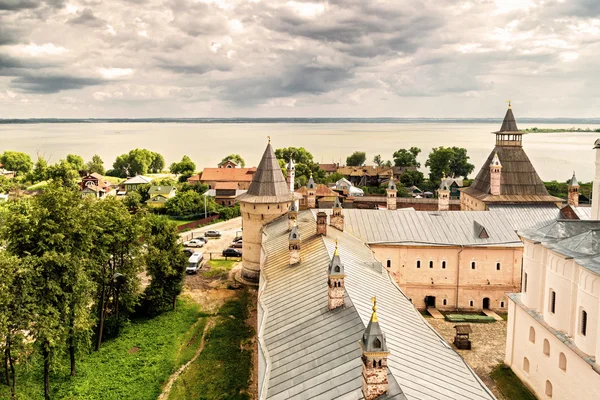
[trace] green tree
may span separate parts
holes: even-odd
[[[244,168],[246,164],[244,159],[238,154],[230,154],[222,159],[221,162],[222,163],[226,162],[226,161],[230,160],[234,162],[240,166],[240,167]]]
[[[384,165],[385,161],[381,158],[381,154],[380,156],[379,154],[374,157],[373,162],[375,165],[380,166],[380,167]]]
[[[32,171],[28,173],[27,180],[32,183],[36,183],[44,181],[48,179],[47,171],[48,167],[48,163],[46,159],[38,154],[37,160],[33,167]]]
[[[298,148],[294,147],[284,148],[276,149],[275,152],[277,159],[284,160],[286,164],[291,156],[296,164],[303,164],[308,166],[312,166],[314,164],[313,155],[309,152],[303,147]]]
[[[153,173],[160,173],[165,167],[165,162],[164,158],[161,154],[153,152],[152,153],[152,158],[151,162],[149,166],[149,170]]]
[[[213,198],[209,196],[204,196],[193,190],[189,190],[184,192],[178,192],[174,197],[167,200],[165,204],[165,209],[169,215],[181,216],[199,214],[205,212],[205,202],[206,204],[206,212],[210,214],[217,211],[217,205]]]
[[[157,315],[169,309],[175,309],[177,296],[182,292],[186,261],[176,224],[163,217],[155,215],[149,217],[148,251],[145,257],[148,275],[152,278],[150,284],[145,290],[144,295],[145,311],[152,315]]]
[[[26,174],[32,169],[33,165],[31,158],[28,154],[20,152],[10,151],[5,151],[0,157],[0,163],[3,164],[4,168],[11,171],[15,171],[15,175]]]
[[[75,189],[78,187],[77,183],[80,177],[77,169],[73,168],[73,164],[65,160],[61,160],[55,164],[48,167],[46,171],[47,179],[53,180],[55,184],[64,187]]]
[[[142,175],[150,172],[155,173],[161,172],[165,165],[163,156],[157,153],[144,149],[133,149],[129,153],[118,156],[113,164],[113,169],[109,171],[110,175],[125,178],[137,175]]]
[[[181,174],[194,173],[196,168],[195,163],[186,155],[184,155],[181,161],[177,163],[172,163],[170,167],[170,172],[173,174]]]
[[[328,183],[334,183],[343,178],[345,176],[340,173],[336,172],[327,176],[326,181]]]
[[[83,170],[85,166],[84,159],[80,156],[72,154],[68,154],[66,158],[66,161],[71,165],[74,170],[78,171]]]
[[[447,148],[442,146],[437,148],[433,148],[425,165],[430,168],[430,180],[434,185],[440,182],[443,175],[451,177],[466,177],[475,169],[473,164],[468,163],[469,158],[467,154],[467,149],[455,147]]]
[[[419,168],[420,164],[417,160],[417,156],[421,153],[421,149],[416,147],[412,147],[409,149],[400,149],[393,153],[393,157],[394,161],[394,165],[400,167],[413,167]]]
[[[352,155],[348,156],[346,160],[346,164],[349,166],[363,166],[366,161],[366,154],[365,152],[355,151]]]
[[[405,173],[400,176],[400,181],[405,187],[417,186],[421,185],[424,179],[423,173],[417,170],[406,170]]]
[[[93,156],[91,161],[86,164],[85,169],[86,169],[88,173],[97,173],[101,175],[105,175],[104,163],[100,156],[96,154],[96,155]]]
[[[318,163],[315,163],[313,159],[313,155],[304,148],[288,147],[288,148],[275,149],[275,154],[284,175],[287,174],[285,167],[292,154],[295,165],[295,181],[296,187],[300,187],[305,186],[311,174],[313,175],[313,179],[318,183],[324,183],[326,180],[326,172],[320,168]]]

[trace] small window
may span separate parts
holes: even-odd
[[[501,270],[501,265],[498,261],[498,263],[496,263],[496,270],[499,270],[497,271]]]
[[[524,356],[523,363],[523,368],[522,368],[524,372],[528,373],[529,371],[529,360],[525,357]]]
[[[529,340],[531,343],[535,343],[535,329],[532,327],[530,327],[529,334]]]
[[[546,396],[548,396],[549,398],[553,398],[552,397],[553,388],[551,382],[548,380],[546,380],[545,391]]]
[[[581,318],[580,329],[581,335],[586,336],[587,332],[587,312],[584,310],[582,310],[581,314]]]
[[[524,273],[523,286],[523,292],[526,293],[527,291],[527,273]]]
[[[556,292],[552,290],[550,290],[549,303],[549,311],[553,314],[555,314],[556,302]]]
[[[391,268],[391,260],[387,260],[387,268]]]
[[[431,261],[429,263],[429,268],[433,268],[434,263],[435,262]]]
[[[505,307],[505,305],[504,301],[501,301],[500,303],[500,307],[503,308]]]
[[[472,270],[476,269],[476,263],[477,262],[473,261],[471,263],[471,269],[474,269]]]
[[[544,355],[549,356],[550,356],[550,345],[548,340],[546,339],[544,339],[543,346],[543,351]]]
[[[474,303],[473,300],[470,300],[469,302],[469,306],[472,307],[473,307]]]
[[[419,259],[417,262],[417,263],[416,267],[419,268],[421,268],[421,263]]]
[[[443,299],[443,305],[447,305],[447,300],[445,299]]]
[[[446,269],[446,261],[442,261],[441,267],[443,268],[441,269]]]
[[[567,362],[565,354],[561,352],[559,355],[559,367],[561,370],[566,372],[567,364]]]

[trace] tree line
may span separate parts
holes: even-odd
[[[45,398],[49,400],[51,370],[59,363],[69,363],[71,375],[75,375],[77,361],[93,350],[99,350],[104,340],[118,335],[120,327],[133,315],[154,316],[175,307],[175,301],[182,288],[185,266],[185,259],[175,224],[163,217],[142,211],[132,213],[123,202],[115,198],[108,198],[102,201],[82,198],[76,189],[50,184],[39,196],[4,203],[0,209],[0,346],[3,350],[3,380],[15,395],[16,380],[15,367],[23,368],[31,363],[42,367]],[[142,290],[140,276],[145,273],[150,277],[150,284]]]

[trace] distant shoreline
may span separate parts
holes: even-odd
[[[86,123],[176,123],[199,124],[267,124],[271,123],[278,124],[355,124],[359,123],[370,124],[398,124],[421,123],[466,123],[470,124],[493,123],[502,124],[502,118],[130,118],[42,118],[20,119],[0,119],[0,124],[45,124]],[[519,124],[579,124],[600,125],[600,118],[519,118]],[[540,128],[534,131],[530,129],[524,130],[529,133],[538,132],[596,132],[594,129],[585,130],[580,128],[562,129]]]
[[[592,133],[596,133],[600,132],[600,128],[593,129],[587,128],[577,128],[573,127],[569,128],[539,128],[533,127],[535,128],[528,128],[520,131],[524,133],[558,133],[571,132]]]

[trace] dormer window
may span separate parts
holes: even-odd
[[[374,345],[377,349],[381,348],[381,341],[377,337],[374,341]]]

